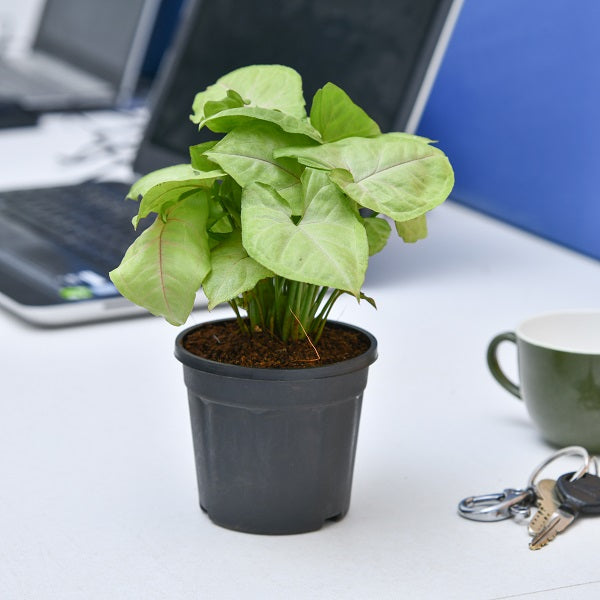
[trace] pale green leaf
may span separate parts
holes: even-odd
[[[214,180],[216,177],[225,175],[221,171],[209,172],[200,172],[192,167],[190,164],[180,164],[159,169],[147,174],[139,179],[131,186],[127,197],[132,199],[137,200],[146,195],[150,189],[161,183],[183,181],[195,179],[203,179]]]
[[[366,230],[369,248],[369,255],[371,256],[381,251],[387,243],[391,232],[391,226],[386,220],[380,217],[368,217],[363,219],[363,224]]]
[[[253,65],[238,69],[222,77],[204,91],[197,94],[194,99],[192,121],[199,124],[206,118],[205,105],[209,102],[219,102],[232,97],[228,92],[232,90],[238,94],[240,99],[249,107],[258,107],[280,111],[298,119],[306,118],[305,102],[302,91],[302,81],[300,75],[293,69],[280,65]]]
[[[225,133],[254,120],[259,120],[273,123],[288,133],[305,135],[317,141],[321,141],[321,136],[317,130],[313,127],[307,118],[300,119],[277,110],[258,107],[247,106],[239,108],[234,108],[222,111],[212,116],[207,117],[200,122],[200,126],[205,125],[214,132]]]
[[[385,134],[374,138],[349,138],[319,146],[291,148],[275,151],[274,157],[296,157],[302,164],[331,171],[330,178],[346,194],[360,205],[386,215],[396,221],[404,221],[420,216],[446,200],[453,186],[454,176],[450,164],[443,152],[417,136],[398,134]]]
[[[208,308],[211,310],[220,303],[226,302],[255,287],[258,282],[267,277],[272,277],[273,273],[249,256],[242,244],[240,231],[236,230],[229,237],[214,248],[211,255],[212,270],[203,282],[203,290],[209,301]]]
[[[344,91],[332,83],[327,83],[324,87],[318,90],[313,99],[310,115],[310,120],[312,124],[320,133],[324,142],[331,142],[350,137],[369,137],[381,134],[378,124],[368,116],[364,110],[354,103]]]
[[[231,90],[227,90],[226,96],[220,100],[210,100],[205,103],[204,108],[204,114],[206,118],[214,115],[224,110],[241,107],[248,103],[236,92],[230,89]]]
[[[242,200],[242,221],[243,243],[249,255],[278,275],[294,280],[349,291],[358,298],[368,262],[368,246],[366,232],[352,203],[333,185],[329,183],[314,195],[301,220],[296,225],[292,220],[291,206],[273,189],[263,184],[253,184],[245,189]]]
[[[385,134],[386,138],[395,140],[400,141],[417,141],[430,144],[435,143],[435,140],[430,139],[420,135],[403,132],[391,132]]]
[[[428,233],[426,215],[422,215],[416,218],[401,222],[397,221],[395,223],[396,230],[399,236],[407,243],[413,243],[426,238]]]
[[[110,273],[110,278],[121,294],[133,302],[143,307],[153,314],[164,317],[167,321],[175,325],[183,324],[192,310],[196,293],[210,269],[210,253],[206,231],[206,221],[209,210],[206,202],[196,197],[192,197],[177,204],[167,211],[164,221],[159,218],[137,238],[127,251],[120,265]]]
[[[218,166],[207,158],[204,153],[214,147],[218,140],[214,140],[191,146],[189,148],[192,169],[200,171],[207,172],[214,170],[218,170]]]
[[[360,296],[360,300],[364,300],[372,306],[373,308],[377,309],[377,306],[375,301],[374,298],[367,296],[362,292],[361,292]]]
[[[292,214],[300,216],[304,214],[306,209],[311,203],[315,196],[320,193],[323,188],[331,183],[327,175],[324,171],[308,168],[306,168],[302,174],[301,177],[302,203],[301,210]],[[335,195],[332,197],[336,198],[339,196]]]
[[[206,172],[194,170],[190,165],[177,165],[155,171],[139,179],[130,190],[129,197],[142,198],[137,215],[133,220],[133,224],[137,227],[138,222],[152,212],[161,213],[180,200],[184,196],[209,189],[213,184],[215,180],[225,177],[225,173],[219,169]]]
[[[302,200],[300,178],[304,167],[294,160],[286,158],[278,159],[273,158],[274,151],[287,145],[293,140],[302,147],[313,143],[305,137],[285,133],[271,123],[256,121],[236,129],[228,134],[213,148],[206,153],[208,159],[215,162],[241,186],[245,187],[254,182],[265,183],[278,190],[292,206],[295,214],[301,214]]]

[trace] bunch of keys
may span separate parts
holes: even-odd
[[[465,498],[458,505],[459,514],[468,519],[480,521],[497,521],[512,517],[522,520],[530,518],[532,505],[538,508],[527,527],[532,538],[528,548],[535,550],[542,548],[568,527],[579,515],[600,514],[600,480],[596,458],[590,456],[585,448],[577,446],[569,446],[558,451],[542,463],[533,471],[525,488],[519,489],[507,488],[503,492]],[[541,473],[550,463],[563,456],[580,456],[583,462],[579,470],[561,475],[557,480],[549,479],[538,480]],[[589,471],[593,466],[594,474]]]

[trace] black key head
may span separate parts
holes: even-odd
[[[581,478],[571,481],[572,473],[568,473],[559,477],[556,483],[556,493],[561,502],[568,508],[574,509],[578,512],[589,514],[600,514],[600,477],[589,473],[584,474]]]

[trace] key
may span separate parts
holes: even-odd
[[[571,481],[572,472],[561,476],[557,481],[555,490],[557,498],[563,503],[574,507],[583,514],[600,514],[600,477],[589,473],[584,474],[581,478]]]
[[[587,473],[575,480],[571,481],[573,473],[568,473],[559,477],[554,488],[554,495],[558,505],[557,509],[540,532],[536,534],[530,544],[530,549],[535,550],[541,548],[551,541],[571,524],[579,514],[600,514],[600,477]]]
[[[577,516],[577,512],[572,512],[566,507],[558,507],[546,524],[539,533],[535,535],[529,545],[530,550],[537,550],[543,547],[553,540],[556,536],[567,528]]]
[[[536,536],[546,525],[559,506],[555,493],[556,480],[544,479],[535,484],[534,491],[536,499],[537,512],[531,520],[528,527],[530,536]]]

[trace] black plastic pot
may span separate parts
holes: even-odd
[[[199,325],[184,331],[177,337],[175,355],[183,364],[185,381],[188,393],[200,504],[214,523],[233,530],[264,534],[290,534],[317,530],[328,520],[341,519],[349,509],[353,470],[363,393],[367,380],[368,367],[377,358],[377,342],[371,334],[359,328],[337,324],[363,333],[370,341],[370,348],[358,357],[335,364],[305,369],[255,369],[211,361],[188,352],[183,346],[185,336]]]

